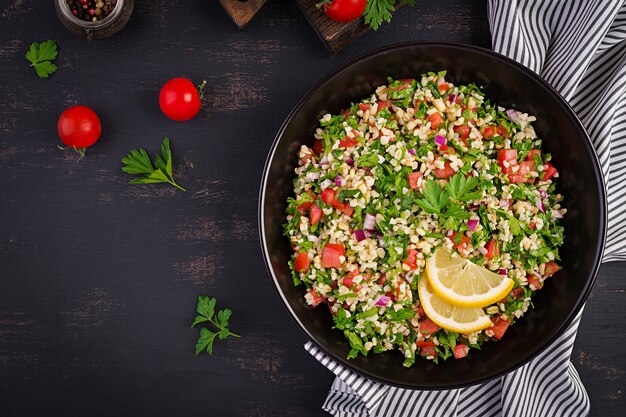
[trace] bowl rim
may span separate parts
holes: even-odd
[[[440,41],[411,41],[397,43],[363,53],[330,71],[311,87],[292,109],[283,122],[274,139],[264,165],[259,193],[258,206],[259,237],[265,265],[273,284],[284,306],[298,326],[316,346],[328,356],[354,373],[388,385],[403,388],[434,391],[461,388],[483,383],[501,377],[518,369],[532,360],[545,350],[554,340],[563,334],[583,307],[595,282],[603,257],[607,232],[607,195],[603,172],[596,151],[582,122],[566,100],[548,83],[536,73],[513,59],[489,49],[463,43]],[[363,369],[358,369],[346,359],[327,351],[314,335],[309,332],[291,307],[280,286],[271,264],[265,236],[264,215],[265,195],[269,171],[277,146],[294,116],[314,93],[322,86],[344,70],[366,59],[397,50],[417,47],[436,47],[466,50],[498,60],[507,65],[512,66],[535,80],[555,96],[568,112],[573,121],[577,123],[585,139],[584,144],[592,156],[592,163],[596,182],[601,195],[600,204],[600,244],[596,249],[595,258],[590,275],[583,290],[578,296],[574,306],[560,326],[556,329],[524,359],[508,369],[472,379],[463,383],[432,387],[420,384],[410,385],[398,382],[380,375],[373,374]]]

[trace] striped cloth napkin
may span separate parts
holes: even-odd
[[[608,234],[604,261],[626,260],[626,246],[622,242],[626,226],[626,189],[620,186],[626,179],[626,61],[626,0],[489,0],[489,18],[494,50],[516,60],[536,72],[561,93],[574,109],[585,126],[595,147],[604,172],[608,194]],[[446,391],[422,391],[402,389],[374,382],[343,367],[325,354],[310,342],[305,345],[306,350],[337,376],[322,409],[337,417],[491,417],[587,416],[590,409],[589,399],[570,358],[582,310],[563,335],[534,360],[508,375],[481,385]]]

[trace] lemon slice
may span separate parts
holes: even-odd
[[[455,306],[445,301],[434,293],[425,274],[421,278],[418,287],[418,292],[421,304],[426,315],[436,324],[440,327],[448,330],[464,334],[475,332],[490,327],[492,323],[488,315],[480,308],[466,308]]]
[[[444,300],[456,306],[469,308],[484,307],[494,303],[503,298],[510,292],[514,284],[514,280],[477,265],[455,253],[449,252],[440,246],[426,262],[426,271],[428,279],[435,293]]]

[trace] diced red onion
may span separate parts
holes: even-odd
[[[386,307],[390,300],[391,300],[390,297],[386,296],[382,295],[384,296],[380,296],[376,301],[374,305],[377,306]]]
[[[472,219],[467,222],[467,225],[468,227],[472,232],[476,230],[475,229],[478,223],[478,219]]]
[[[416,154],[415,150],[413,149],[408,149],[408,151],[411,155],[415,156]]]
[[[469,210],[474,211],[478,210],[482,205],[482,202],[478,204],[473,204],[468,206]]]
[[[408,273],[406,274],[405,274],[404,278],[410,285],[413,282],[414,278],[414,277],[413,273]]]
[[[478,246],[477,249],[482,255],[486,255],[488,252],[486,248],[481,246]]]
[[[334,180],[335,186],[337,186],[339,187],[344,185],[343,179],[338,175],[337,175]]]
[[[324,165],[328,164],[328,160],[327,155],[325,155],[321,158],[320,163],[320,165]]]
[[[352,158],[347,158],[345,161],[347,165],[352,166],[354,165],[354,162]]]
[[[518,123],[519,121],[519,112],[514,109],[509,109],[505,111],[510,120],[514,122],[514,123]]]
[[[535,201],[535,206],[543,213],[545,213],[545,207],[542,199],[538,196],[536,196]]]
[[[446,145],[447,141],[447,140],[444,136],[438,135],[436,135],[434,141],[434,142],[440,146],[442,146]]]
[[[380,237],[378,237],[378,241],[379,247],[384,248],[388,247],[387,246],[383,239]]]
[[[551,218],[554,219],[560,219],[564,217],[562,213],[558,210],[552,210],[551,213]]]
[[[545,190],[541,189],[539,191],[540,196],[545,199],[546,197],[547,199],[547,194]]]
[[[455,95],[457,94],[450,94],[448,97],[448,101],[453,102],[455,101],[457,96]]]
[[[452,235],[454,233],[452,229],[451,229],[447,231],[446,236],[448,237]]]
[[[333,183],[330,179],[326,179],[320,183],[320,187],[322,191],[323,190],[331,186]]]
[[[359,242],[374,235],[374,232],[371,230],[355,230],[354,233],[355,237],[357,240]]]
[[[507,270],[504,268],[500,268],[498,273],[501,275],[507,275]]]
[[[501,200],[500,201],[499,206],[502,208],[508,207],[510,204],[508,200],[503,199]]]
[[[363,225],[363,229],[368,230],[374,230],[376,225],[376,218],[374,215],[367,213],[364,220]]]

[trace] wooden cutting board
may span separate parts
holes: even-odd
[[[323,10],[316,7],[319,0],[295,0],[298,6],[318,35],[328,50],[332,53],[336,53],[351,43],[357,38],[370,30],[369,26],[365,25],[362,18],[354,21],[345,23],[333,21],[327,17]],[[397,5],[396,10],[402,6]]]
[[[259,10],[260,10],[267,0],[219,0],[221,4],[235,23],[240,29],[244,28]]]

